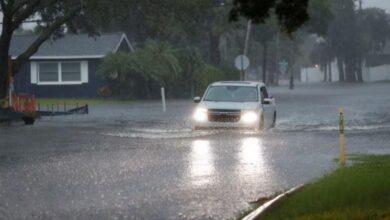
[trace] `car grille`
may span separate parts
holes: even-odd
[[[208,120],[211,122],[237,122],[240,120],[241,116],[241,110],[234,110],[216,109],[209,109],[208,112]]]

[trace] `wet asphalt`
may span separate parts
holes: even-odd
[[[338,108],[343,106],[345,110],[347,154],[390,154],[390,83],[374,83],[374,84],[344,85],[338,84],[330,85],[322,84],[299,86],[292,92],[285,87],[271,87],[270,91],[276,99],[278,115],[277,126],[262,132],[223,130],[191,131],[189,119],[195,105],[190,100],[168,101],[168,112],[162,114],[160,102],[138,102],[122,104],[103,104],[90,106],[90,115],[47,117],[40,120],[33,126],[27,126],[17,123],[10,126],[0,126],[0,219],[227,219],[234,218],[241,211],[249,208],[251,202],[317,178],[337,167],[335,160],[338,154]]]

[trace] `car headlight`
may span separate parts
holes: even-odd
[[[247,111],[242,114],[241,119],[244,123],[251,124],[249,123],[254,123],[258,120],[258,116],[256,112],[254,111]]]
[[[199,122],[203,122],[207,121],[208,118],[207,113],[208,110],[204,108],[197,108],[194,113],[193,118],[194,120]]]

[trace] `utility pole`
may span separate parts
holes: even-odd
[[[247,27],[245,42],[244,47],[243,55],[246,56],[247,54],[248,47],[250,36],[252,21],[253,20],[248,20]],[[240,77],[242,81],[245,81],[246,70],[241,70],[241,77]]]
[[[268,48],[268,42],[266,41],[264,41],[263,46],[264,46],[263,50],[264,48],[263,55],[263,68],[262,73],[263,71],[262,79],[263,83],[268,83],[266,82],[267,78],[266,80],[267,77],[266,75],[267,67],[266,69],[267,64]]]
[[[280,32],[278,31],[277,35],[276,50],[276,66],[280,65],[279,64],[279,58],[280,42]],[[274,79],[275,81],[276,86],[279,86],[279,73],[280,72],[276,71]]]
[[[295,63],[291,61],[292,64],[289,69],[290,69],[290,78],[289,89],[292,90],[294,89],[294,65],[293,63]],[[294,53],[294,44],[293,40],[290,40],[290,55]]]

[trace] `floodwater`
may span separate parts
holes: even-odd
[[[251,202],[317,178],[338,166],[334,161],[338,153],[338,107],[345,107],[347,154],[369,153],[374,154],[390,153],[390,83],[351,85],[329,85],[321,84],[297,87],[293,92],[284,87],[269,89],[277,101],[278,118],[276,127],[262,132],[222,130],[191,131],[189,118],[195,106],[191,101],[168,101],[168,111],[162,114],[159,102],[143,102],[90,106],[90,115],[51,117],[44,118],[31,127],[18,124],[0,127],[0,219],[225,219],[234,217],[242,210],[249,208]]]

